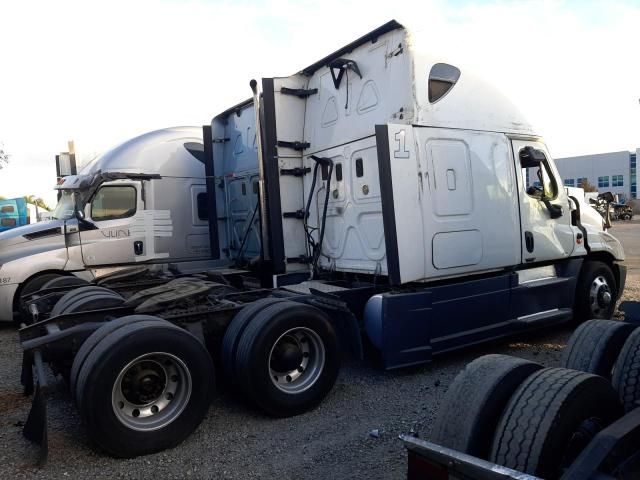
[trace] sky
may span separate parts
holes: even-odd
[[[170,126],[207,124],[218,113],[250,96],[249,80],[253,78],[290,75],[393,18],[418,31],[423,48],[464,69],[468,67],[498,87],[520,107],[544,137],[552,155],[558,157],[640,148],[640,1],[554,1],[325,0],[321,1],[297,0],[135,0],[28,1],[0,0],[0,142],[11,157],[9,165],[0,170],[0,196],[36,195],[55,205],[55,153],[67,150],[67,141],[73,138],[80,163],[121,142],[145,132]]]

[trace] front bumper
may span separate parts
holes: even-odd
[[[18,291],[19,284],[5,284],[0,286],[0,322],[9,322],[13,321],[14,317],[14,313],[13,309],[14,303],[14,299],[17,289]]]

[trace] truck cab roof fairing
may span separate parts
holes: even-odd
[[[204,178],[205,174],[204,163],[191,152],[194,143],[202,144],[202,127],[173,127],[149,132],[129,140],[107,151],[81,169],[80,175],[92,176],[99,172],[115,172],[153,175],[160,174],[167,177],[181,177]]]
[[[413,90],[412,105],[404,105],[404,121],[415,125],[448,127],[526,135],[535,135],[537,132],[520,110],[502,93],[462,64],[451,63],[448,58],[440,56],[431,49],[431,44],[423,40],[418,31],[411,28],[411,21],[404,24],[391,20],[331,54],[303,69],[298,73],[312,78],[317,72],[331,69],[330,65],[339,58],[349,59],[351,54],[358,48],[368,44],[373,44],[390,38],[397,39],[397,30],[403,30],[402,40],[394,54],[410,56],[412,67],[411,71]],[[432,69],[442,64],[451,66],[458,70],[459,76],[445,94],[430,102],[429,95],[429,82]],[[398,122],[395,118],[391,121]]]

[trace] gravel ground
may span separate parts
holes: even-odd
[[[6,327],[0,330],[0,478],[146,478],[154,476],[162,478],[218,478],[231,479],[264,478],[298,479],[311,478],[381,478],[401,479],[406,475],[406,453],[397,435],[413,431],[423,438],[429,438],[431,425],[447,387],[461,368],[476,357],[489,353],[509,354],[533,360],[548,366],[557,366],[571,329],[563,327],[470,349],[440,358],[427,366],[392,372],[379,371],[366,362],[345,361],[336,385],[326,400],[314,411],[297,417],[282,419],[267,418],[246,405],[230,392],[221,392],[213,403],[206,418],[194,434],[176,448],[156,454],[129,460],[114,459],[91,447],[72,404],[70,396],[62,382],[55,382],[48,398],[50,462],[43,468],[34,467],[36,451],[21,435],[22,422],[26,419],[32,399],[22,396],[19,380],[21,354],[15,329]],[[640,222],[616,223],[611,232],[622,240],[628,255],[629,276],[623,299],[637,300],[640,296]],[[377,438],[369,434],[375,428],[381,433]]]

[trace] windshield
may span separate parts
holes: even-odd
[[[52,218],[55,219],[65,220],[74,217],[75,201],[73,192],[69,191],[62,191],[62,195],[55,208],[53,212]]]

